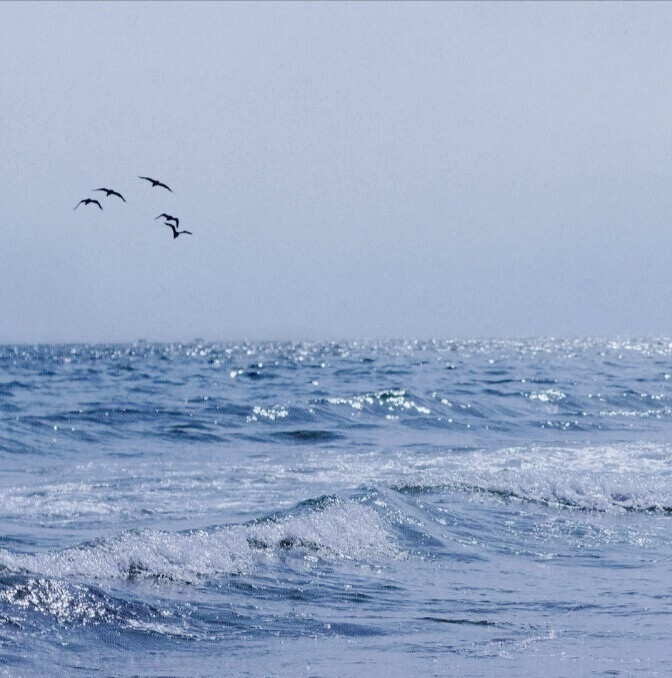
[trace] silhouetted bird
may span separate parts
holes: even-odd
[[[81,204],[87,205],[92,203],[97,205],[101,210],[103,209],[99,201],[95,199],[88,198],[82,200],[76,205],[74,209],[76,210]]]
[[[178,231],[176,227],[172,224],[165,221],[165,225],[169,226],[172,229],[173,233],[173,237],[174,239],[183,234],[192,234],[191,232],[186,230]]]
[[[146,180],[152,183],[152,187],[154,187],[159,186],[164,188],[171,192],[172,192],[172,189],[171,189],[165,184],[159,181],[149,177],[139,176],[140,179]]]
[[[179,219],[165,213],[163,213],[159,215],[154,219],[156,220],[162,217],[163,217],[168,221],[174,221],[176,227],[179,227]]]
[[[106,188],[93,189],[96,191],[103,191],[106,193],[106,197],[108,197],[112,195],[117,196],[123,200],[125,202],[126,202],[124,197],[118,192],[112,189]]]

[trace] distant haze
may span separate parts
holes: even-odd
[[[637,3],[61,3],[0,3],[0,342],[299,338],[671,334],[672,292],[672,3]],[[102,185],[120,190],[128,203],[98,195],[105,209],[74,205]],[[170,230],[154,217],[165,210],[195,234],[173,240]],[[172,186],[174,195],[139,180],[138,175],[154,176]]]

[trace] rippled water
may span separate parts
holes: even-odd
[[[0,346],[0,675],[373,676],[672,675],[672,343],[668,340],[551,340],[497,341],[84,345]]]

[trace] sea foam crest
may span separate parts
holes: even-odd
[[[490,495],[582,509],[603,511],[626,510],[672,513],[672,458],[669,446],[652,445],[600,446],[576,448],[542,447],[510,448],[493,452],[482,450],[469,452],[461,455],[429,458],[424,461],[421,469],[403,475],[407,487],[446,487],[464,491],[474,496]]]
[[[145,577],[192,581],[200,578],[235,573],[249,573],[261,563],[293,550],[306,556],[331,561],[347,560],[370,564],[398,556],[398,551],[381,518],[374,509],[356,502],[335,500],[325,507],[252,523],[185,532],[172,532],[149,530],[126,532],[114,537],[57,551],[38,554],[19,554],[0,549],[0,565],[11,571],[55,578],[70,577],[97,579]]]

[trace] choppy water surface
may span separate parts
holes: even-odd
[[[0,675],[195,676],[224,675],[387,676],[672,675],[672,341],[650,340],[570,340],[217,344],[0,346]]]

